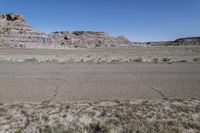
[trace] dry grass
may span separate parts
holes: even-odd
[[[177,99],[173,100],[152,101],[130,100],[124,101],[118,100],[110,101],[92,102],[69,103],[45,104],[44,103],[38,104],[24,104],[22,109],[18,104],[11,107],[11,105],[1,105],[4,106],[0,108],[0,112],[4,112],[4,115],[0,115],[0,119],[5,123],[0,122],[0,132],[10,131],[11,132],[35,132],[48,133],[79,132],[94,133],[98,132],[105,133],[136,132],[141,133],[145,132],[154,133],[179,133],[191,131],[196,132],[200,130],[200,100],[196,99]],[[22,121],[18,124],[17,121]]]

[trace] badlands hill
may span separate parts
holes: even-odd
[[[47,48],[59,47],[59,45],[53,43],[55,42],[45,34],[37,31],[32,28],[32,27],[25,23],[24,17],[20,15],[16,14],[0,14],[0,47],[11,48],[42,48],[49,47]]]
[[[76,31],[72,32],[53,32],[48,36],[57,42],[63,47],[78,48],[90,48],[107,47],[115,47],[130,46],[131,44],[131,42],[126,38],[124,36],[114,37],[109,36],[107,33],[103,32],[99,32],[83,31]]]
[[[116,37],[112,37],[107,34],[108,33],[102,32],[78,31],[72,32],[54,32],[47,35],[43,33],[37,31],[30,26],[31,25],[26,24],[25,20],[23,16],[18,14],[0,14],[0,47],[11,48],[86,48],[107,47],[114,47],[129,46],[131,45],[131,41],[130,41],[126,38],[122,36]]]

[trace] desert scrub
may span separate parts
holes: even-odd
[[[111,129],[109,125],[105,123],[99,124],[101,123],[90,123],[89,126],[89,132],[99,132],[106,133],[110,133],[110,129]]]
[[[52,59],[48,59],[44,62],[53,63],[57,63],[58,61],[58,59],[54,58]]]
[[[17,129],[19,130],[15,131],[15,133],[23,133],[22,129]]]
[[[80,62],[84,62],[84,59],[80,59]]]
[[[198,58],[194,58],[193,61],[197,62],[200,61],[200,57],[196,57]]]
[[[153,58],[153,62],[156,64],[159,63],[159,58]]]
[[[90,112],[89,113],[90,116],[95,116],[96,114],[96,112],[92,111]]]
[[[178,105],[180,106],[175,106],[173,107],[172,105],[172,108],[176,109],[177,112],[183,112],[188,114],[190,112],[190,108],[184,105]]]
[[[135,62],[143,62],[143,61],[142,57],[139,57],[135,59]]]
[[[180,122],[176,121],[160,121],[148,122],[144,120],[136,120],[124,126],[124,132],[129,132],[146,133],[146,132],[153,133],[179,133],[183,132],[183,126]]]
[[[162,58],[162,61],[165,62],[170,62],[172,60],[169,58]]]
[[[185,63],[183,62],[187,62],[187,60],[179,60],[178,62]]]
[[[65,104],[65,110],[69,110],[71,107],[71,105],[69,104]]]
[[[10,105],[10,108],[20,108],[20,109],[24,108],[24,103],[14,103]]]
[[[46,116],[42,116],[42,119],[46,122],[48,122],[49,118]]]
[[[34,57],[30,57],[32,58],[27,58],[23,61],[28,62],[39,62],[37,61],[39,60]]]
[[[114,59],[109,62],[114,64],[116,63],[119,63],[119,60],[118,59]]]
[[[105,133],[110,133],[111,128],[108,124],[104,123],[103,122],[100,126],[102,132]]]
[[[9,111],[5,108],[3,107],[2,107],[0,107],[0,113],[5,113]]]

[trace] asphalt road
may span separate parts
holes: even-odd
[[[165,64],[149,64],[145,63],[125,64],[33,64],[23,64],[1,63],[0,66],[0,101],[8,103],[17,102],[34,102],[49,101],[53,102],[76,101],[90,101],[116,99],[152,99],[175,98],[200,98],[200,63],[187,63]]]

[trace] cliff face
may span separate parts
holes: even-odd
[[[119,37],[113,38],[115,37],[110,37],[107,33],[101,32],[82,31],[75,31],[73,32],[55,32],[50,34],[51,39],[52,38],[62,46],[64,47],[75,48],[90,48],[107,47],[114,47],[127,46],[131,44],[131,42],[127,39],[124,37]]]
[[[128,46],[132,43],[129,40],[122,36],[114,38],[115,37],[110,37],[107,33],[101,32],[78,31],[72,32],[54,32],[49,35],[44,34],[33,29],[32,27],[25,23],[24,17],[22,15],[14,14],[0,14],[0,47],[13,48],[87,48],[108,47],[113,47]]]
[[[16,14],[0,14],[0,47],[13,48],[54,48],[59,47],[59,45],[54,43],[54,41],[45,34],[40,32],[38,32],[35,30],[30,26],[26,24],[23,16]]]
[[[13,48],[55,48],[60,46],[58,45],[56,45],[51,38],[49,38],[46,34],[39,32],[38,32],[32,28],[32,27],[26,24],[23,16],[16,14],[0,14],[0,47]]]

